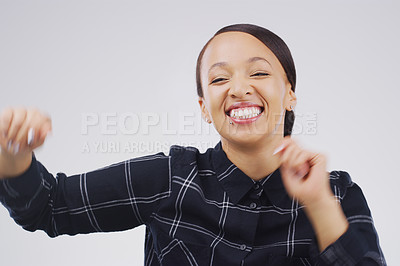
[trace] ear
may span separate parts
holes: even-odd
[[[211,123],[211,118],[208,111],[206,107],[205,99],[203,97],[199,97],[198,101],[200,106],[201,111],[203,119],[208,123]]]
[[[288,89],[287,96],[287,100],[286,107],[285,105],[286,110],[291,111],[294,109],[297,104],[297,98],[294,92],[291,88],[291,87]]]

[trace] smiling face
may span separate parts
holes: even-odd
[[[260,40],[249,34],[241,32],[225,32],[214,37],[207,47],[202,57],[201,72],[201,82],[204,96],[199,98],[199,103],[204,117],[213,122],[216,129],[220,134],[222,142],[241,144],[261,144],[262,141],[269,142],[274,139],[279,139],[283,138],[284,118],[285,110],[290,111],[290,105],[296,106],[296,97],[286,76],[284,69],[274,54]]]

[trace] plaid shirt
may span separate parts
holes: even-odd
[[[204,154],[192,147],[172,146],[168,156],[163,153],[132,159],[90,172],[69,176],[59,172],[54,178],[34,156],[30,168],[19,177],[0,181],[0,199],[17,223],[30,231],[42,229],[51,237],[63,234],[74,235],[80,233],[120,231],[146,225],[145,265],[308,265],[386,265],[367,204],[360,188],[352,182],[347,172],[333,170],[330,174],[331,187],[336,198],[341,204],[349,223],[349,228],[340,238],[321,253],[318,252],[314,231],[301,204],[288,196],[282,183],[279,168],[261,181],[254,182],[229,160],[218,142],[215,148],[210,148]]]

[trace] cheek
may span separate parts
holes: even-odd
[[[258,86],[259,90],[259,92],[262,97],[267,103],[269,107],[274,109],[278,108],[283,105],[282,104],[285,93],[285,86],[279,82],[272,80],[268,80]]]
[[[209,106],[212,110],[218,110],[222,108],[224,103],[225,97],[224,89],[219,87],[217,88],[208,88],[207,91],[207,96],[209,100],[208,102],[210,103]]]

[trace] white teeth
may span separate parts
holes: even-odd
[[[234,118],[239,119],[245,119],[252,118],[258,116],[261,112],[261,108],[259,107],[248,107],[246,108],[241,108],[233,109],[231,110],[229,115]]]

